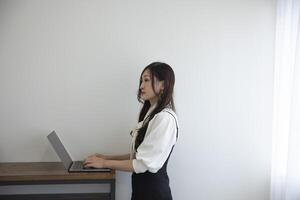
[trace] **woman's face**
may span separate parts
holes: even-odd
[[[158,95],[164,88],[163,85],[163,81],[158,81],[156,77],[154,77],[154,86],[155,92],[154,91],[152,87],[152,80],[151,75],[149,70],[147,68],[142,75],[142,81],[140,86],[141,96],[141,97],[144,101],[149,100],[151,104],[157,102],[157,95],[156,97],[155,91]]]

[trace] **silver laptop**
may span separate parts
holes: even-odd
[[[70,172],[110,172],[111,170],[112,169],[104,168],[84,168],[83,163],[82,161],[73,161],[60,140],[55,131],[52,131],[47,137],[52,146],[61,160],[65,168]]]

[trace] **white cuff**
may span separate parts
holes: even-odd
[[[146,171],[147,171],[147,167],[146,166],[141,160],[133,159],[132,162],[134,171],[136,172],[134,173],[142,173]]]

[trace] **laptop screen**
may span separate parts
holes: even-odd
[[[63,163],[64,167],[68,170],[71,164],[72,164],[72,160],[70,156],[64,147],[60,140],[55,131],[52,131],[47,137],[52,146]]]

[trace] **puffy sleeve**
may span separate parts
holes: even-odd
[[[170,113],[166,112],[161,112],[156,115],[153,118],[149,123],[145,136],[143,141],[138,148],[136,153],[136,157],[133,161],[133,168],[136,173],[142,173],[148,170],[153,173],[156,173],[163,165],[167,159],[170,153],[172,148],[176,141],[177,128],[176,124],[176,120]]]

